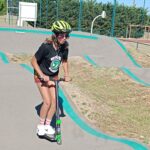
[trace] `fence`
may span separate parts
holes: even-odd
[[[110,0],[110,3],[102,4],[104,3],[94,1],[86,0],[24,0],[24,2],[32,2],[37,3],[38,7],[37,21],[36,26],[42,28],[50,28],[51,25],[54,21],[59,19],[63,19],[69,22],[74,30],[81,31],[90,32],[91,26],[91,24],[93,20],[96,16],[100,15],[103,10],[106,11],[106,18],[99,18],[94,22],[93,29],[93,33],[111,36],[122,37],[140,37],[149,38],[149,34],[149,30],[145,30],[142,26],[141,28],[137,27],[132,28],[132,32],[127,28],[131,25],[135,25],[150,26],[150,16],[147,16],[147,9],[143,5],[139,8],[135,8],[136,2],[133,7],[132,5],[131,7],[127,6],[123,3],[119,3],[119,1],[115,0]],[[6,19],[0,19],[2,20],[6,20],[7,24],[11,25],[15,25],[17,22],[19,11],[19,0],[7,0],[7,8]],[[33,26],[33,22],[29,22],[30,25]],[[148,36],[145,36],[145,34],[148,35]]]
[[[130,42],[131,43],[130,46],[138,51],[142,53],[144,53],[149,56],[147,57],[150,57],[150,40],[138,39],[119,39],[126,42]]]

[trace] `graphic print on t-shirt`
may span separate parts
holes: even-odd
[[[58,71],[61,61],[61,57],[60,56],[56,56],[51,58],[51,63],[49,69],[50,71],[54,73]]]

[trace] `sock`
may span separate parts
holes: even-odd
[[[44,125],[45,121],[45,119],[41,118],[40,119],[40,125]]]
[[[50,125],[51,121],[50,119],[46,119],[46,123],[44,124],[49,125]]]

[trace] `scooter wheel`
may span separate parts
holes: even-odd
[[[57,144],[60,145],[62,144],[62,140],[57,140]]]

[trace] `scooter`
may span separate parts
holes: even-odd
[[[56,112],[55,117],[56,115],[56,121],[55,134],[53,135],[44,134],[46,135],[42,136],[50,141],[56,141],[57,143],[57,144],[61,145],[62,143],[61,128],[61,122],[59,110],[59,97],[58,99],[59,96],[58,95],[59,91],[58,93],[59,89],[59,82],[61,81],[65,81],[63,80],[65,79],[61,78],[58,80],[51,80],[55,82],[55,86],[56,98]],[[45,81],[40,80],[43,82]]]

